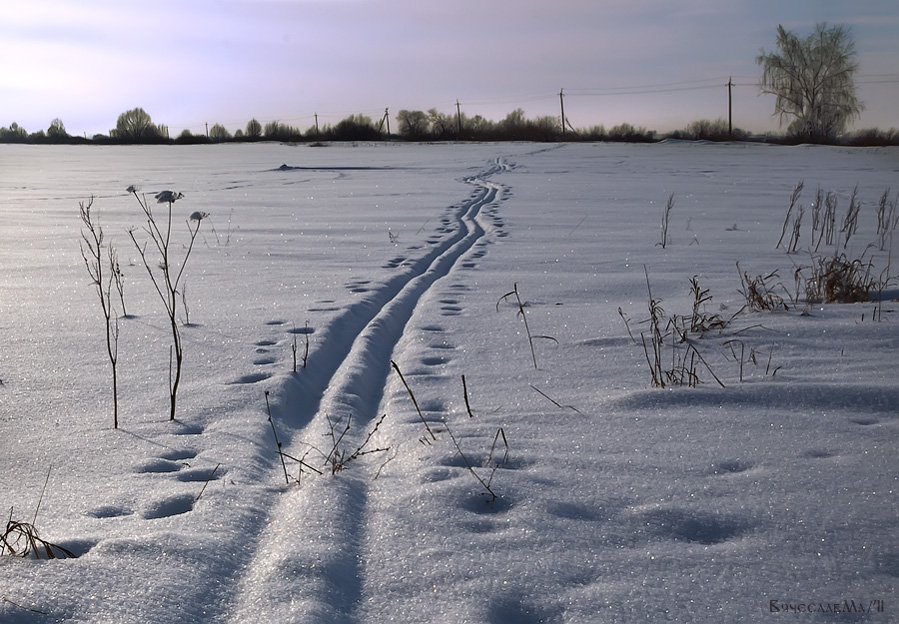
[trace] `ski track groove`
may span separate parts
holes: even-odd
[[[455,233],[411,265],[410,270],[391,279],[365,299],[354,304],[324,328],[302,374],[290,376],[278,390],[272,413],[286,452],[299,458],[308,447],[303,440],[320,440],[328,431],[327,419],[352,418],[354,437],[344,445],[349,447],[377,415],[390,369],[390,358],[419,302],[437,281],[448,274],[487,232],[479,219],[483,207],[498,204],[506,188],[487,179],[510,168],[504,160],[498,157],[483,171],[462,180],[478,188],[451,217],[458,226]],[[232,622],[261,621],[356,623],[356,612],[363,590],[361,558],[365,531],[367,481],[346,473],[334,478],[328,475],[305,477],[301,487],[287,489],[272,502],[265,519],[254,523],[257,533],[249,537],[247,564],[239,566],[229,594],[233,597],[228,612]],[[281,594],[284,579],[290,579],[294,592],[288,596]],[[272,469],[272,480],[283,478],[280,463]]]

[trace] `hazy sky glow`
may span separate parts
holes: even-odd
[[[318,112],[320,125],[359,113],[379,119],[389,107],[392,125],[400,108],[454,112],[457,98],[465,113],[499,121],[518,107],[529,117],[559,114],[559,90],[564,87],[566,115],[576,128],[627,123],[663,131],[681,127],[693,120],[727,117],[727,78],[734,76],[734,125],[753,131],[778,131],[772,97],[757,95],[759,49],[772,50],[778,23],[804,36],[820,21],[851,26],[858,52],[860,97],[867,107],[854,127],[899,127],[898,6],[894,0],[856,2],[821,0],[739,0],[725,3],[702,0],[659,1],[507,0],[438,2],[406,0],[161,0],[149,4],[118,0],[34,0],[6,5],[0,14],[0,127],[16,122],[30,132],[47,128],[55,117],[61,118],[70,134],[107,133],[121,112],[140,106],[175,136],[184,129],[202,134],[206,124],[221,123],[233,132],[253,117],[264,123],[277,119],[306,131]]]

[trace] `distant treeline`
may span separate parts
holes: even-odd
[[[396,115],[396,127],[392,130],[387,115],[377,122],[364,115],[352,115],[333,125],[314,126],[304,131],[276,120],[263,124],[254,118],[233,133],[220,124],[212,124],[204,134],[193,134],[187,129],[174,138],[170,137],[167,126],[153,123],[151,117],[141,107],[121,113],[114,129],[107,135],[97,134],[90,138],[68,135],[61,119],[54,119],[48,129],[30,133],[16,124],[0,128],[0,143],[57,144],[197,144],[269,141],[307,143],[337,141],[350,142],[396,140],[414,142],[455,141],[510,141],[555,142],[562,141],[651,143],[667,139],[720,141],[750,141],[787,144],[800,143],[799,137],[772,134],[752,135],[738,128],[731,128],[725,119],[695,121],[683,129],[664,134],[623,123],[607,129],[603,125],[580,129],[560,125],[559,117],[547,116],[528,119],[522,109],[517,109],[497,123],[477,115],[470,117],[461,112],[446,114],[433,109],[428,111],[402,110]],[[851,146],[876,146],[899,145],[899,130],[864,129],[841,136],[832,143]]]

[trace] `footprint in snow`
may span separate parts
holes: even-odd
[[[133,514],[132,510],[122,506],[110,505],[104,505],[86,512],[86,514],[95,518],[111,518],[127,516]]]
[[[241,376],[231,383],[234,384],[252,384],[260,382],[270,378],[272,376],[271,373],[265,372],[257,372]]]
[[[177,480],[184,482],[206,482],[219,479],[224,475],[224,469],[219,466],[213,467],[192,468],[179,472],[177,476]]]
[[[726,460],[712,466],[711,472],[713,475],[736,474],[750,470],[753,466],[751,463],[738,460]]]
[[[457,348],[454,344],[444,341],[443,342],[435,343],[428,345],[430,349],[445,350],[454,350]]]
[[[159,454],[160,458],[173,461],[180,461],[195,458],[198,454],[197,450],[189,449],[170,449]]]
[[[182,465],[174,461],[163,458],[154,458],[144,462],[135,469],[135,472],[140,473],[165,473],[176,472],[182,468]]]
[[[748,524],[740,519],[712,513],[673,508],[671,509],[655,509],[641,514],[641,523],[644,529],[654,536],[682,542],[692,542],[707,545],[718,544],[740,536],[750,528]]]
[[[145,519],[157,519],[169,517],[186,513],[192,511],[195,500],[195,494],[177,494],[151,503],[146,506],[140,515]]]
[[[176,435],[198,435],[202,434],[204,430],[203,427],[181,423],[179,421],[175,421],[178,427],[178,430],[173,432]]]

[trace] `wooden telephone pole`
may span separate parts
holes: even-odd
[[[732,87],[734,86],[732,82],[732,77],[729,77],[729,82],[727,83],[728,91],[728,115],[729,133],[729,137],[733,137],[732,112]]]
[[[462,132],[461,110],[459,101],[457,98],[456,102],[457,114],[457,132],[458,138],[461,138]]]
[[[378,126],[383,126],[386,121],[387,134],[388,140],[390,137],[389,112],[389,108],[385,108],[385,112],[380,125]]]
[[[566,128],[566,121],[564,107],[564,89],[560,89],[559,98],[560,96],[561,120],[561,134],[564,139]]]

